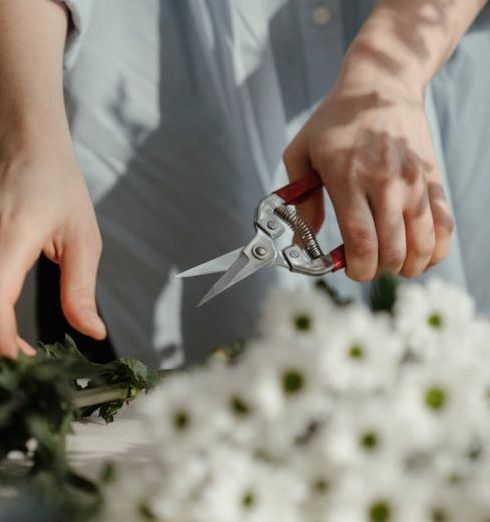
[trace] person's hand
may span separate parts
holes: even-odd
[[[103,339],[106,334],[105,328],[97,312],[95,301],[95,289],[96,275],[101,249],[101,239],[94,212],[83,177],[76,164],[70,147],[59,147],[55,142],[30,144],[6,142],[9,138],[3,136],[0,142],[0,355],[15,357],[19,349],[28,355],[35,352],[18,334],[14,306],[21,292],[26,274],[42,252],[51,260],[61,265],[61,301],[64,314],[71,325],[79,331],[96,339]]]
[[[385,271],[412,277],[419,275],[429,267],[445,258],[449,248],[453,224],[443,190],[440,173],[437,166],[422,97],[397,88],[394,84],[383,85],[380,80],[375,90],[371,85],[351,84],[347,87],[339,83],[318,108],[284,153],[284,161],[291,181],[300,178],[312,167],[319,172],[333,204],[345,246],[347,275],[356,281],[366,281]],[[323,196],[319,192],[298,209],[316,230],[324,219]]]

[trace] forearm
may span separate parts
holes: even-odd
[[[459,41],[485,4],[487,0],[380,0],[349,49],[341,75],[341,80],[344,85],[357,82],[360,78],[373,82],[392,81],[421,95],[431,78],[450,56]]]
[[[67,27],[67,15],[63,5],[51,0],[0,0],[0,139],[3,143],[6,137],[14,133],[27,137],[31,135],[44,136],[50,132],[65,139],[68,134],[63,98],[62,59]]]

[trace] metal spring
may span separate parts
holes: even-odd
[[[305,222],[299,214],[292,208],[286,205],[282,205],[277,207],[274,211],[282,221],[286,223],[292,230],[311,259],[316,259],[322,256],[323,253],[313,230],[309,224]]]

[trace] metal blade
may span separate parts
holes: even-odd
[[[249,258],[245,253],[241,253],[239,257],[226,273],[222,275],[202,299],[198,305],[201,306],[228,288],[267,265],[271,264],[272,260],[268,262],[258,261]]]
[[[174,277],[179,278],[184,278],[216,273],[223,272],[229,269],[238,258],[243,249],[242,247],[209,261],[196,266],[178,274]]]

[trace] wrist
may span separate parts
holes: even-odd
[[[374,90],[384,91],[388,90],[402,97],[414,101],[423,102],[426,88],[431,77],[409,57],[404,57],[402,52],[398,52],[394,49],[387,51],[381,34],[372,39],[370,34],[360,34],[350,47],[344,60],[337,84],[337,86],[341,85],[343,90],[349,90],[355,95],[359,89],[369,86]]]
[[[48,117],[41,115],[32,115],[26,119],[22,115],[16,114],[0,121],[0,160],[9,162],[21,157],[30,159],[51,157],[56,161],[73,158],[73,149],[66,117],[57,117],[53,114]]]
[[[58,81],[48,82],[41,78],[36,77],[24,81],[14,78],[0,86],[0,139],[3,145],[12,144],[21,148],[38,144],[55,143],[65,144],[70,142],[70,135],[64,103],[61,77]]]
[[[349,83],[360,78],[375,83],[380,83],[391,86],[410,96],[422,99],[429,81],[441,66],[454,38],[449,34],[441,35],[440,26],[422,23],[420,14],[413,4],[412,0],[380,0],[351,45],[346,55],[342,70],[343,83]]]

